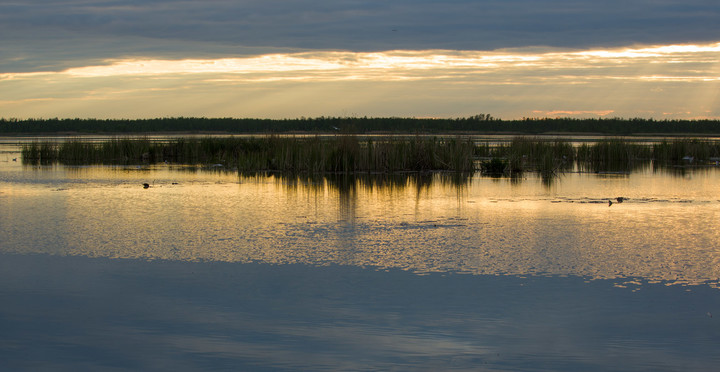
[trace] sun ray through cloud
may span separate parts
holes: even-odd
[[[50,72],[0,73],[0,84],[7,86],[0,95],[0,108],[14,116],[31,116],[28,111],[50,115],[56,106],[40,104],[43,100],[54,99],[67,103],[76,100],[72,107],[83,107],[82,101],[105,101],[119,107],[125,99],[138,104],[131,96],[141,94],[151,106],[164,107],[153,102],[164,99],[196,102],[196,111],[189,110],[188,114],[210,115],[219,111],[236,116],[247,115],[247,108],[240,105],[219,110],[219,105],[207,102],[209,95],[200,92],[213,91],[220,95],[242,98],[253,84],[267,84],[268,88],[304,92],[310,84],[328,111],[340,111],[340,100],[322,93],[326,86],[344,85],[347,96],[362,95],[363,109],[388,114],[405,114],[400,112],[388,112],[382,103],[374,102],[361,92],[376,83],[378,93],[394,84],[393,92],[414,91],[419,88],[443,93],[448,97],[464,97],[459,100],[493,101],[502,116],[523,116],[540,113],[546,116],[567,115],[590,115],[605,116],[612,112],[633,115],[633,104],[637,113],[652,112],[665,105],[662,100],[678,100],[678,95],[667,92],[691,91],[711,95],[720,83],[717,62],[720,58],[720,43],[703,44],[640,46],[610,49],[570,50],[507,49],[490,51],[424,50],[395,50],[379,52],[319,51],[205,59],[174,59],[134,58],[108,60],[104,63]],[[685,117],[708,116],[712,103],[693,92],[694,102],[683,102],[691,107],[675,110]],[[414,102],[420,107],[433,98],[406,96],[404,106]],[[443,112],[417,112],[423,115],[454,115],[449,107]],[[276,116],[268,103],[268,112],[252,110],[255,115]],[[644,103],[643,90],[654,96],[656,101]],[[168,113],[142,109],[148,115],[162,115]],[[323,114],[319,104],[311,105],[314,113]],[[583,106],[576,97],[590,98]],[[527,107],[520,109],[520,98],[524,99]],[[342,94],[339,87],[334,94]]]

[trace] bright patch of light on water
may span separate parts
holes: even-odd
[[[714,169],[689,173],[687,177],[647,172],[629,175],[565,174],[549,185],[531,174],[520,180],[475,177],[460,185],[441,182],[439,176],[424,181],[412,178],[373,185],[372,181],[324,179],[310,180],[278,177],[239,177],[233,172],[190,169],[174,166],[106,167],[67,167],[15,168],[0,186],[0,196],[6,206],[0,227],[4,237],[3,252],[195,261],[260,262],[275,264],[347,265],[387,269],[398,268],[418,273],[461,272],[483,275],[569,275],[599,279],[634,278],[678,284],[718,284],[720,277],[720,232],[714,226],[720,211],[720,194],[716,189],[720,176]],[[152,185],[148,190],[141,186],[144,181]],[[619,196],[626,198],[621,204],[614,200]]]

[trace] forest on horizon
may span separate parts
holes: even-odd
[[[470,117],[440,119],[434,118],[409,118],[395,117],[383,118],[361,117],[328,117],[284,119],[222,118],[187,117],[140,119],[12,119],[0,119],[0,135],[40,134],[125,134],[163,132],[248,134],[305,132],[310,133],[327,133],[338,132],[351,134],[380,133],[428,133],[509,134],[531,135],[552,134],[657,135],[720,135],[720,120],[660,120],[637,118],[628,119],[616,118],[586,119],[560,118],[525,118],[517,120],[505,120],[497,119],[488,114],[481,114]]]

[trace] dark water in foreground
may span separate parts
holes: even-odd
[[[269,265],[214,262],[199,263],[77,257],[2,255],[0,358],[10,370],[426,370],[557,370],[580,371],[636,370],[669,371],[685,370],[712,371],[717,365],[720,334],[716,319],[705,314],[718,306],[718,290],[700,286],[689,291],[680,286],[644,285],[640,292],[614,287],[609,281],[585,281],[579,278],[497,276],[438,274],[420,276],[398,270],[378,271],[350,266]]]
[[[0,360],[6,370],[471,370],[502,371],[711,371],[720,363],[720,230],[720,173],[716,168],[673,173],[567,174],[548,184],[530,174],[522,180],[471,178],[455,183],[443,177],[363,180],[302,180],[271,177],[241,178],[231,172],[201,172],[175,166],[135,167],[24,167],[8,151],[0,157]],[[608,206],[619,195],[628,200]]]

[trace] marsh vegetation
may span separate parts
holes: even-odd
[[[585,172],[627,172],[648,166],[663,167],[716,165],[720,159],[720,141],[681,138],[648,143],[616,138],[577,144],[568,139],[548,139],[517,137],[509,141],[476,143],[469,137],[388,136],[384,137],[361,137],[354,135],[295,137],[270,135],[259,137],[226,137],[180,138],[162,141],[145,138],[116,138],[100,142],[94,142],[77,139],[59,142],[39,141],[23,144],[22,157],[25,164],[51,164],[57,162],[69,165],[98,164],[139,164],[168,163],[217,166],[242,172],[279,172],[301,174],[336,174],[422,172],[444,172],[471,173],[479,171],[489,175],[516,175],[531,171],[547,176],[574,170]]]
[[[342,135],[328,138],[318,137],[288,137],[272,136],[241,138],[234,137],[216,138],[180,138],[168,141],[153,141],[146,139],[114,139],[99,143],[74,140],[56,143],[50,142],[35,142],[23,145],[22,152],[26,162],[36,164],[47,164],[55,162],[66,164],[118,164],[167,162],[189,164],[219,164],[228,168],[236,168],[240,171],[272,171],[306,173],[355,173],[359,172],[442,171],[469,172],[475,169],[476,146],[468,139],[446,139],[419,137],[404,139],[390,137],[377,139]]]

